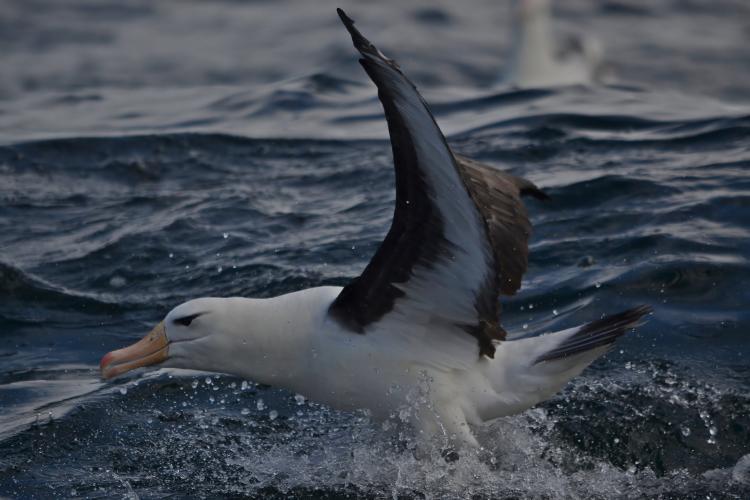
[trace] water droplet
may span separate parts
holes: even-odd
[[[531,310],[535,307],[534,306],[533,304],[529,304],[528,308]]]
[[[596,281],[595,286],[597,289],[601,288],[602,284],[601,286],[601,283],[597,282]]]
[[[225,232],[223,233],[222,234],[223,238],[226,239],[229,237],[229,233]]]
[[[218,266],[217,269],[217,273],[221,273],[223,271],[223,267],[222,266]]]
[[[558,315],[558,311],[555,309],[553,309],[553,315],[557,316]]]
[[[120,394],[124,395],[127,394],[127,388],[125,387],[120,387],[119,390]]]
[[[680,429],[681,433],[684,437],[686,437],[690,436],[691,432],[691,430],[690,428],[686,426],[682,426]]]
[[[594,260],[592,256],[583,256],[579,261],[577,265],[580,267],[589,267],[594,264]]]
[[[229,385],[229,387],[233,389],[236,388],[237,385],[236,382],[231,382]]]
[[[613,444],[619,444],[620,440],[619,438],[614,438],[613,442],[615,443]]]
[[[257,410],[260,411],[264,411],[266,408],[266,406],[263,400],[259,398],[257,401],[256,406]]]
[[[630,362],[626,362],[625,365],[625,369],[630,370],[633,368],[633,364]]]
[[[713,437],[715,437],[718,433],[718,431],[716,427],[715,426],[711,426],[709,429],[709,434]]]
[[[246,408],[244,408],[241,410],[241,414],[244,415],[248,415],[250,412],[250,410]]]
[[[248,385],[247,381],[242,381],[241,386],[241,390],[245,391],[246,390],[248,389]]]
[[[111,278],[109,282],[110,286],[114,287],[115,288],[121,288],[127,284],[127,282],[125,278],[121,276],[116,275]]]
[[[528,324],[524,323],[522,326],[523,329],[527,329],[528,328]]]
[[[191,386],[194,390],[195,389],[197,388],[199,383],[198,380],[193,380],[191,384]]]
[[[398,418],[403,422],[407,422],[411,414],[410,410],[407,408],[403,408],[399,410],[398,414]]]
[[[269,413],[269,419],[272,421],[278,418],[278,412],[275,410],[271,410]]]
[[[298,406],[302,405],[305,403],[306,399],[303,395],[299,394],[296,394],[294,397],[295,401]]]
[[[174,256],[174,254],[170,252],[169,255],[169,257],[171,260]]]
[[[210,377],[206,377],[204,381],[206,385],[211,385],[212,383],[212,381]]]
[[[215,398],[212,396],[209,397],[209,401],[212,405],[215,401]]]

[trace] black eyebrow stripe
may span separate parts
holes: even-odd
[[[189,326],[193,320],[202,315],[206,313],[204,312],[200,312],[198,313],[192,314],[187,316],[181,317],[173,320],[173,323],[178,324],[185,326]]]

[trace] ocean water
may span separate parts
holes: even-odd
[[[0,496],[14,498],[310,497],[323,498],[750,498],[750,311],[750,9],[744,1],[575,1],[556,6],[556,27],[563,32],[588,32],[603,42],[613,77],[605,85],[518,90],[496,86],[509,43],[510,4],[482,0],[463,8],[456,2],[339,2],[380,49],[396,59],[424,93],[452,146],[459,152],[533,180],[551,196],[550,202],[527,202],[534,227],[529,268],[521,293],[505,302],[503,324],[515,336],[532,335],[581,323],[640,303],[652,304],[654,315],[554,398],[517,416],[501,419],[479,431],[484,450],[453,463],[416,457],[397,422],[372,422],[366,413],[339,413],[291,393],[225,375],[161,370],[137,372],[107,384],[99,379],[98,361],[104,353],[137,340],[173,306],[196,296],[271,296],[311,286],[345,283],[360,272],[388,229],[394,197],[390,147],[380,105],[335,14],[333,2],[6,1],[0,4],[0,341]]]

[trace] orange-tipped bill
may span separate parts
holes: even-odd
[[[163,320],[152,329],[149,334],[139,341],[128,347],[107,353],[101,360],[100,367],[102,377],[106,379],[112,378],[137,368],[160,363],[167,359],[169,346]]]

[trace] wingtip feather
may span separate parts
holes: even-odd
[[[343,9],[337,7],[336,11],[343,23],[347,28],[348,30],[353,27],[354,21],[349,17],[348,16]]]
[[[337,12],[342,22],[351,36],[354,46],[361,52],[366,52],[372,45],[359,31],[354,25],[355,21],[346,14],[341,8],[337,8]]]
[[[366,70],[369,64],[363,61],[376,61],[382,64],[388,65],[394,69],[398,70],[396,63],[379,51],[375,45],[369,40],[354,26],[355,21],[349,17],[342,9],[338,8],[337,12],[342,22],[351,36],[354,47],[358,50],[363,57],[361,60]]]

